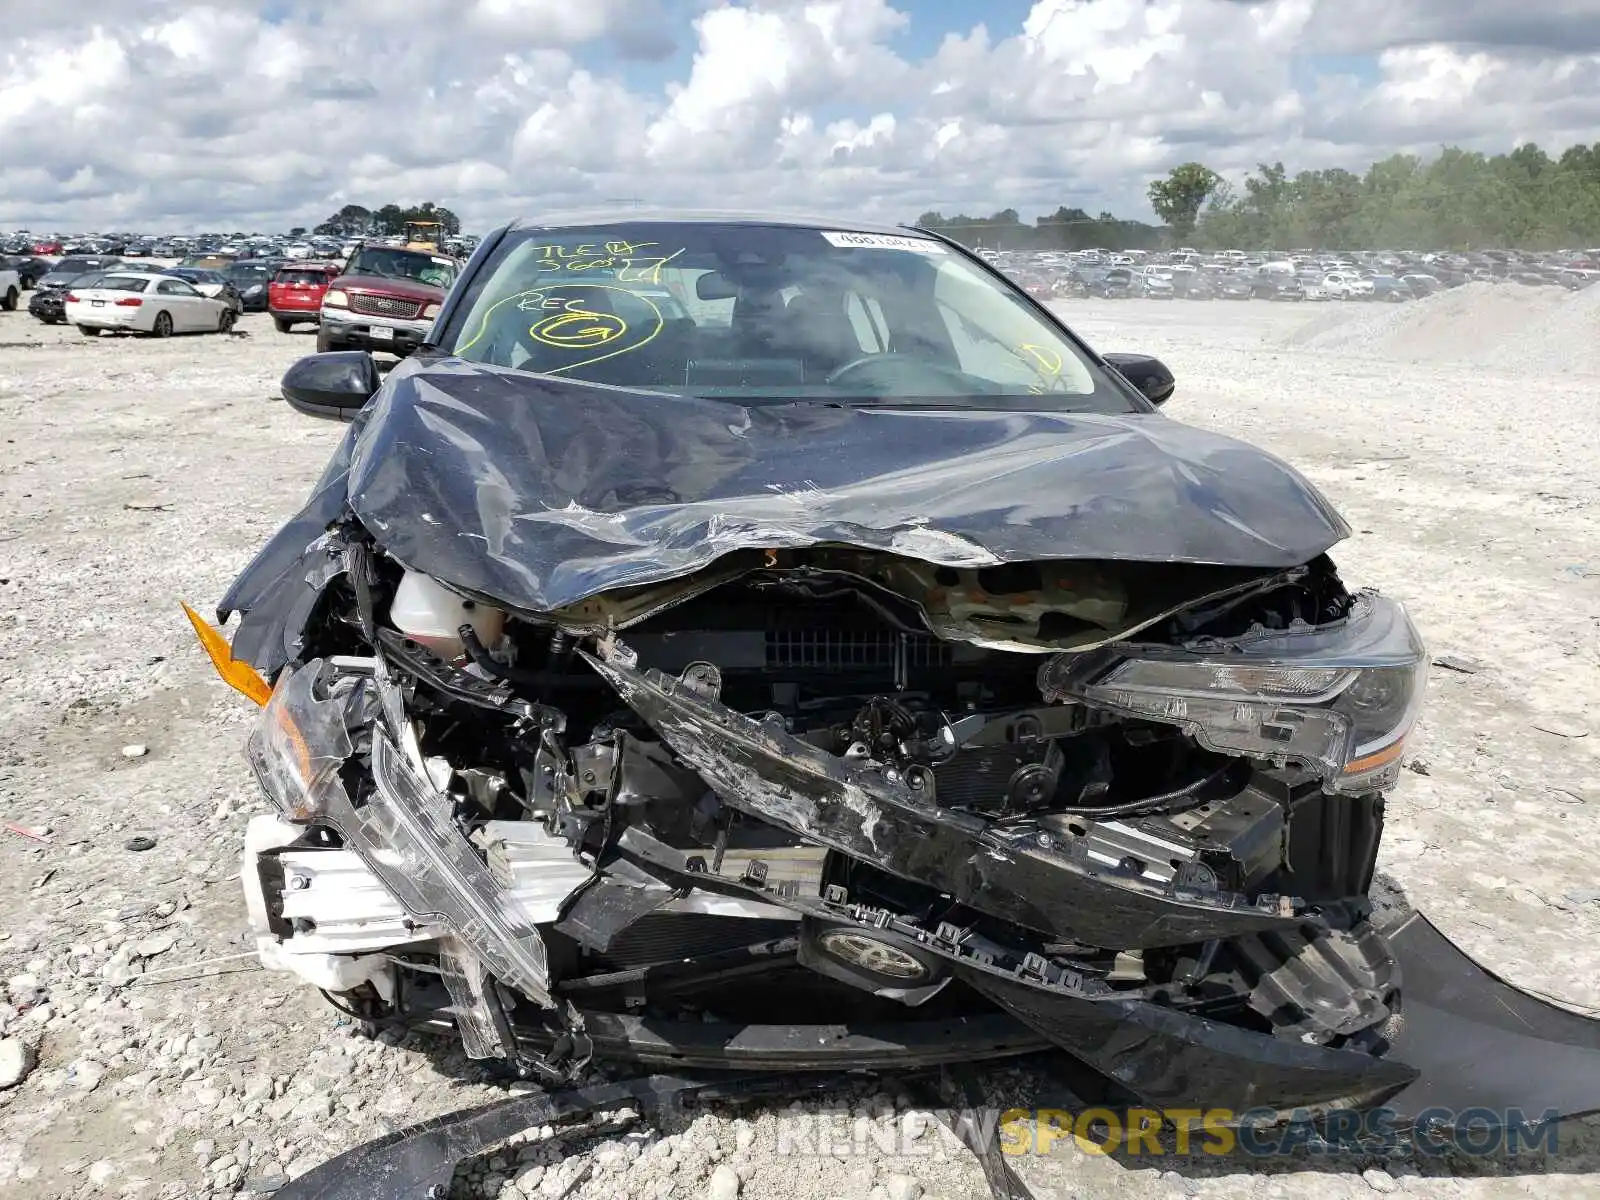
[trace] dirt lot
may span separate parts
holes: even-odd
[[[0,1195],[19,1200],[104,1194],[179,1197],[271,1190],[347,1144],[495,1094],[466,1065],[428,1042],[367,1042],[313,993],[257,969],[245,953],[236,855],[245,818],[261,807],[241,754],[250,708],[215,681],[177,606],[185,599],[207,614],[230,580],[306,492],[338,437],[338,427],[296,416],[275,395],[280,371],[314,344],[309,331],[279,336],[261,315],[241,323],[248,336],[88,341],[13,312],[0,317],[0,822],[0,1033],[40,1051],[21,1085],[0,1091]],[[1600,562],[1600,378],[1582,358],[1550,359],[1550,319],[1593,338],[1593,305],[1543,299],[1531,324],[1501,298],[1494,322],[1360,305],[1078,301],[1062,310],[1102,350],[1143,350],[1165,357],[1180,379],[1171,415],[1247,438],[1293,461],[1328,491],[1358,532],[1334,552],[1349,583],[1376,584],[1411,607],[1437,660],[1421,747],[1394,800],[1382,864],[1386,879],[1495,970],[1571,1004],[1600,1010]],[[868,1084],[843,1116],[900,1132],[906,1154],[780,1154],[784,1107],[677,1122],[663,1133],[622,1116],[612,1132],[537,1138],[480,1165],[461,1195],[841,1197],[987,1195],[977,1167]],[[1594,1127],[1563,1128],[1559,1157],[1523,1170],[1303,1159],[1253,1171],[1240,1162],[1117,1162],[1071,1148],[1018,1163],[1041,1196],[1353,1196],[1399,1188],[1418,1195],[1600,1195]],[[995,1097],[1013,1100],[1027,1081],[997,1071]]]

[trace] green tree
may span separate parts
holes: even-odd
[[[1430,157],[1396,154],[1367,165],[1361,173],[1339,168],[1301,172],[1291,177],[1282,163],[1260,164],[1237,192],[1222,185],[1214,189],[1198,218],[1195,239],[1199,245],[1248,249],[1435,249],[1439,250],[1584,248],[1600,245],[1600,146],[1573,146],[1556,158],[1531,142],[1494,156],[1447,146]]]
[[[1174,236],[1181,240],[1189,238],[1194,232],[1202,205],[1222,180],[1217,173],[1197,162],[1188,162],[1173,168],[1166,179],[1151,181],[1147,192],[1152,208],[1157,216],[1172,229]]]
[[[314,228],[313,233],[325,236],[357,236],[369,232],[373,214],[364,207],[348,203],[336,213]]]
[[[390,203],[382,206],[372,213],[372,232],[381,235],[395,235],[403,232],[405,212],[398,204]]]

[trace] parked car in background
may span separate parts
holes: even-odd
[[[1104,274],[1089,285],[1090,295],[1104,298],[1128,298],[1135,294],[1135,278],[1131,269],[1125,266],[1112,266]]]
[[[22,285],[17,271],[13,268],[0,266],[0,307],[7,311],[14,311],[18,306],[22,291]]]
[[[244,312],[264,312],[269,310],[269,286],[280,264],[279,260],[267,258],[240,259],[222,272],[240,294]]]
[[[1147,270],[1139,279],[1138,294],[1146,298],[1168,300],[1175,298],[1175,289],[1173,281],[1169,276]]]
[[[1250,300],[1254,295],[1252,280],[1246,276],[1235,273],[1229,273],[1217,279],[1215,286],[1216,294],[1219,299],[1232,300]]]
[[[167,274],[188,282],[203,295],[221,300],[228,304],[238,316],[244,311],[243,299],[234,283],[221,270],[189,267],[167,268]]]
[[[370,245],[359,249],[326,291],[320,312],[318,351],[357,348],[387,351],[403,357],[423,343],[459,270],[457,261],[445,255]]]
[[[7,255],[0,259],[0,269],[11,269],[17,272],[22,289],[27,290],[34,288],[42,277],[50,272],[54,264],[44,258],[28,255]]]
[[[105,256],[90,257],[84,256],[69,256],[55,263],[47,273],[38,279],[36,286],[43,289],[64,289],[75,279],[87,273],[107,270],[121,265],[117,258]]]
[[[225,332],[232,328],[237,313],[226,300],[202,294],[188,280],[174,275],[113,272],[94,277],[82,285],[76,285],[65,294],[65,319],[86,336],[94,337],[105,331],[138,332],[164,338],[181,332]]]
[[[28,313],[41,322],[48,325],[62,324],[66,322],[65,307],[66,297],[73,287],[87,288],[103,276],[104,272],[92,271],[74,277],[62,287],[38,287],[29,296]],[[124,268],[120,266],[115,269],[116,273],[124,273]]]
[[[1304,299],[1308,301],[1327,301],[1340,298],[1333,290],[1327,287],[1315,272],[1299,274],[1295,277],[1301,286]]]
[[[236,255],[211,252],[204,252],[184,257],[177,266],[187,269],[193,268],[198,269],[222,270],[232,265],[236,259]]]
[[[287,333],[298,323],[318,324],[324,296],[330,284],[342,272],[338,264],[305,262],[282,266],[275,274],[268,288],[268,308],[278,332]]]
[[[66,317],[64,312],[66,288],[37,288],[30,295],[28,305],[29,314],[44,324],[51,325],[64,323]]]
[[[1386,275],[1373,276],[1371,281],[1373,286],[1372,299],[1393,303],[1403,302],[1416,298],[1416,294],[1402,279]]]
[[[34,255],[59,255],[65,253],[65,248],[59,240],[51,239],[43,239],[32,244],[29,252]]]

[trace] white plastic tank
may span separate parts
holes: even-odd
[[[390,608],[390,621],[399,631],[447,661],[452,661],[466,654],[466,648],[457,631],[464,624],[470,624],[480,643],[491,648],[501,640],[504,624],[504,612],[460,596],[425,574],[407,570],[398,586]]]

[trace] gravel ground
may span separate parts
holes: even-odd
[[[312,992],[260,971],[246,953],[236,862],[243,822],[261,806],[241,755],[250,709],[215,681],[177,606],[185,599],[206,613],[250,555],[297,505],[338,437],[338,426],[297,417],[275,395],[280,371],[314,344],[309,331],[279,336],[262,315],[245,319],[242,337],[88,341],[17,313],[0,314],[0,822],[0,1194],[14,1200],[125,1194],[169,1198],[270,1191],[333,1153],[421,1117],[488,1100],[500,1090],[438,1041],[366,1040]],[[1600,896],[1592,867],[1600,813],[1600,439],[1594,379],[1581,356],[1539,371],[1553,329],[1585,328],[1592,311],[1540,299],[1539,322],[1521,322],[1484,367],[1484,322],[1462,319],[1459,353],[1441,345],[1440,312],[1246,303],[1070,302],[1061,311],[1101,349],[1138,349],[1165,357],[1180,379],[1173,416],[1247,438],[1295,462],[1328,491],[1359,532],[1335,552],[1348,582],[1377,585],[1407,602],[1444,666],[1433,669],[1419,759],[1395,796],[1382,864],[1386,886],[1402,891],[1471,952],[1518,983],[1590,1009],[1600,1008]],[[975,1162],[887,1089],[867,1082],[826,1109],[758,1106],[645,1123],[626,1110],[580,1130],[537,1130],[457,1178],[459,1196],[941,1198],[988,1194]],[[1574,1122],[1556,1159],[1516,1170],[1469,1163],[1289,1160],[1254,1169],[1234,1161],[1108,1159],[1059,1142],[1055,1153],[1014,1160],[1039,1196],[1345,1197],[1401,1189],[1418,1195],[1600,1195],[1595,1127]],[[986,1081],[995,1102],[1042,1102],[1026,1075],[996,1070]],[[1425,366],[1405,361],[1408,320],[1427,341]]]

